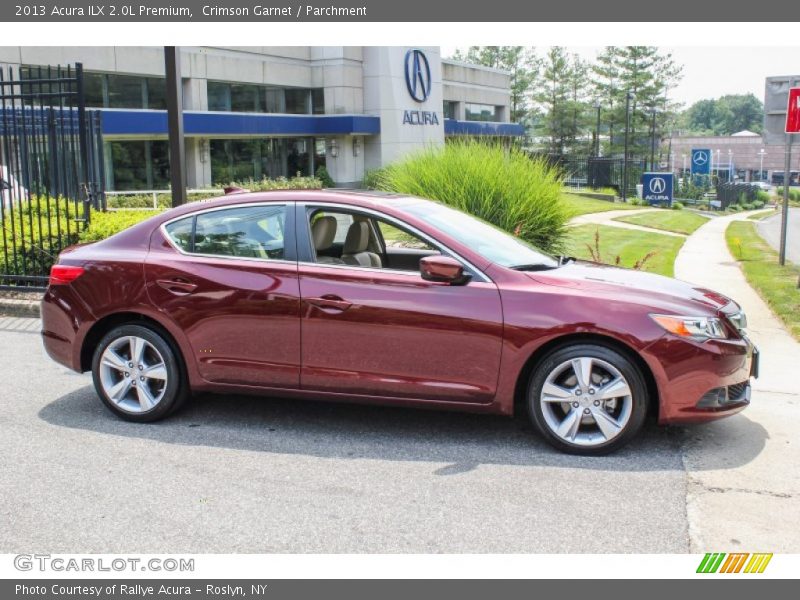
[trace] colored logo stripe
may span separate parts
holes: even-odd
[[[697,569],[696,573],[725,573],[727,574],[745,572],[743,573],[763,573],[770,561],[773,555],[772,553],[733,553],[729,554],[723,553],[706,553]]]

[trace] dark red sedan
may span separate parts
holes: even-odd
[[[100,242],[64,250],[52,271],[42,310],[44,344],[51,358],[79,372],[91,371],[99,397],[116,414],[131,421],[155,421],[174,411],[193,391],[230,392],[453,409],[509,415],[525,411],[546,440],[566,452],[602,454],[622,446],[637,433],[649,412],[663,424],[702,421],[735,414],[750,402],[750,377],[757,374],[757,353],[745,334],[745,316],[735,303],[720,294],[665,277],[550,256],[477,219],[439,203],[417,198],[352,192],[288,191],[234,195],[170,210]]]

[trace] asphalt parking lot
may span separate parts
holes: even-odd
[[[0,552],[536,552],[687,552],[689,547],[686,495],[687,480],[681,447],[694,436],[689,429],[649,427],[635,443],[613,456],[593,459],[561,455],[549,447],[521,420],[450,413],[257,398],[211,396],[198,398],[172,419],[153,425],[130,424],[114,418],[96,399],[89,376],[73,374],[44,357],[35,320],[0,320],[0,379],[3,383],[0,448],[5,458],[0,467]],[[739,423],[758,441],[758,426],[741,417]],[[727,455],[703,468],[733,468]]]

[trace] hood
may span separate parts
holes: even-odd
[[[576,289],[599,294],[607,293],[619,296],[631,301],[662,306],[664,310],[684,311],[693,309],[696,314],[715,314],[719,312],[733,312],[739,308],[727,297],[714,291],[699,287],[680,280],[641,271],[616,267],[583,261],[577,261],[549,271],[525,272],[529,277],[542,284]]]

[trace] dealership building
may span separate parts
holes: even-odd
[[[510,122],[510,74],[500,70],[442,59],[439,47],[181,47],[181,63],[188,186],[192,188],[218,187],[233,181],[313,174],[324,165],[337,186],[359,186],[366,171],[384,166],[410,152],[441,144],[455,136],[487,136],[509,140],[524,133],[522,126]],[[156,47],[0,47],[0,66],[18,68],[23,75],[28,66],[83,64],[87,108],[99,111],[103,142],[106,185],[108,190],[167,189],[169,182],[166,101],[163,48]]]

